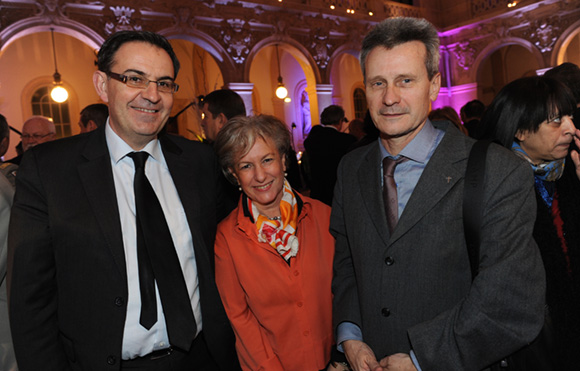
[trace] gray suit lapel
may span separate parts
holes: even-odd
[[[449,192],[464,175],[468,152],[467,138],[452,125],[447,126],[441,125],[442,126],[434,125],[441,129],[447,129],[445,135],[430,160],[422,174],[403,212],[391,239],[391,243],[395,241],[407,232],[416,224]]]
[[[380,177],[380,163],[381,159],[379,145],[372,145],[363,160],[361,166],[357,171],[357,175],[364,205],[378,233],[386,245],[390,239],[387,223],[382,195],[382,183]]]
[[[79,175],[98,224],[110,250],[116,264],[123,277],[126,278],[126,266],[121,227],[110,157],[106,143],[104,130],[97,130],[88,140],[83,155],[87,161],[78,165]]]

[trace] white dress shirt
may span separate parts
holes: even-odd
[[[133,160],[125,155],[135,151],[114,132],[107,121],[106,128],[106,140],[110,155],[116,193],[121,223],[128,281],[127,313],[124,330],[122,352],[122,359],[127,360],[169,347],[169,340],[157,284],[156,289],[158,320],[149,331],[139,324],[141,306],[137,256],[136,213],[133,182],[135,171]],[[159,200],[169,227],[185,280],[197,326],[197,336],[202,328],[202,324],[198,277],[192,238],[184,209],[166,163],[159,141],[155,139],[148,143],[142,150],[150,154],[145,167],[145,173]]]

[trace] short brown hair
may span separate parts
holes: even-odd
[[[258,115],[256,116],[238,116],[231,119],[218,134],[214,146],[217,155],[223,172],[227,179],[234,184],[238,183],[231,173],[230,169],[234,167],[237,161],[249,152],[259,137],[265,141],[271,140],[277,149],[281,158],[285,158],[288,165],[288,154],[291,147],[291,137],[288,127],[280,120],[274,116],[266,115]]]

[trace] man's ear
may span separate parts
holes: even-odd
[[[227,122],[228,120],[224,113],[219,113],[217,119],[218,117],[218,132],[220,131]]]
[[[98,127],[94,121],[90,119],[86,126],[87,130],[90,131],[96,130]]]
[[[93,83],[97,93],[103,102],[108,103],[108,91],[107,87],[109,82],[109,80],[105,73],[101,71],[95,71],[93,75]]]
[[[441,74],[437,73],[432,79],[431,81],[429,94],[431,102],[434,102],[437,98],[440,90],[441,84]]]

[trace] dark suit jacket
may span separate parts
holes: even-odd
[[[331,218],[331,231],[336,238],[333,287],[334,299],[333,309],[335,326],[344,321],[354,322],[362,329],[363,339],[373,350],[378,359],[399,352],[408,353],[413,349],[423,370],[480,370],[520,348],[535,337],[543,324],[545,284],[545,275],[538,249],[532,238],[536,203],[530,166],[503,148],[493,145],[489,148],[483,199],[484,210],[479,274],[472,284],[462,221],[463,181],[469,151],[474,141],[461,133],[451,124],[437,123],[447,131],[424,170],[392,235],[390,236],[383,206],[380,175],[381,156],[378,144],[366,146],[347,154],[340,165]]]
[[[356,138],[350,134],[342,133],[333,128],[317,125],[313,127],[304,143],[308,163],[310,169],[309,173],[310,187],[311,191],[310,196],[323,202],[330,205],[332,204],[333,191],[336,180],[336,173],[340,160],[344,156],[351,145],[356,142]]]
[[[103,128],[94,132],[40,145],[26,152],[19,171],[10,228],[9,248],[10,319],[20,371],[55,370],[119,370],[128,292],[124,249],[110,157]],[[231,369],[236,360],[233,335],[215,285],[213,266],[213,249],[220,199],[219,173],[215,157],[210,147],[181,138],[163,135],[160,141],[166,161],[185,211],[192,234],[199,279],[204,334],[212,357],[224,369]]]

